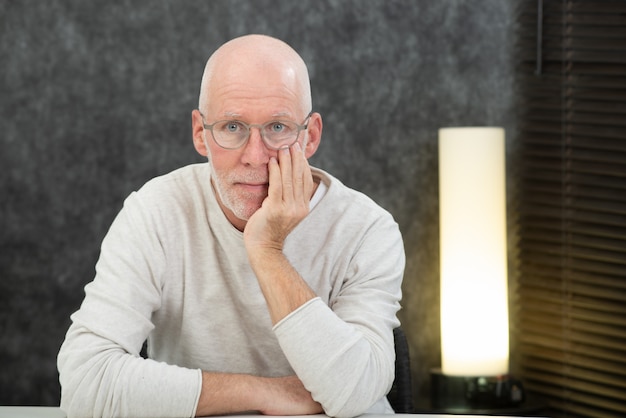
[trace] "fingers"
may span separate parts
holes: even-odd
[[[284,202],[293,202],[299,205],[306,205],[308,208],[308,202],[310,199],[313,186],[313,182],[310,168],[299,143],[295,143],[292,147],[279,150],[278,156],[280,167],[282,186],[282,197]]]
[[[296,203],[300,204],[305,202],[309,199],[305,198],[304,184],[306,172],[305,166],[306,162],[299,143],[296,142],[291,148],[292,172],[292,179],[293,197]]]
[[[290,148],[283,148],[278,151],[278,155],[280,167],[282,187],[282,200],[288,202],[293,198],[294,191],[293,180],[293,172],[291,150]]]
[[[269,179],[268,198],[271,202],[276,203],[280,203],[282,200],[283,189],[282,186],[282,178],[281,167],[277,159],[271,156],[268,169],[269,173]]]
[[[299,145],[289,149],[279,150],[276,157],[271,157],[268,166],[269,184],[268,195],[259,209],[249,219],[244,230],[244,239],[247,249],[256,247],[275,248],[281,248],[286,237],[309,213],[309,202],[314,188],[311,170]]]

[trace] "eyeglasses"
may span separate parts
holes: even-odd
[[[201,114],[204,128],[210,130],[214,140],[221,148],[232,150],[237,149],[246,144],[250,137],[251,128],[258,128],[264,143],[268,148],[275,150],[292,146],[297,140],[301,131],[307,129],[308,125],[304,123],[311,117],[313,111],[311,111],[300,125],[292,121],[279,120],[271,121],[261,125],[257,124],[248,124],[244,122],[236,120],[220,120],[208,125],[204,122],[204,115]]]

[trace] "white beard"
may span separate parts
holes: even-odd
[[[218,174],[211,163],[211,175],[212,183],[222,204],[234,214],[239,219],[246,221],[259,209],[265,196],[260,200],[259,196],[247,193],[239,192],[228,186],[234,184],[235,180],[240,181],[244,180],[249,182],[266,181],[266,175],[263,179],[254,174],[242,176],[231,173]]]

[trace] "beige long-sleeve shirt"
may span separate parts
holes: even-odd
[[[234,228],[222,213],[210,184],[209,163],[191,165],[152,180],[129,196],[103,242],[94,280],[85,287],[86,297],[79,310],[72,315],[72,323],[57,358],[62,389],[61,408],[70,416],[123,416],[178,417],[194,415],[201,390],[201,371],[243,373],[270,377],[297,374],[317,402],[332,416],[354,416],[364,412],[393,412],[385,398],[393,379],[394,361],[393,328],[400,324],[396,317],[401,296],[401,283],[405,260],[402,240],[396,223],[389,214],[364,195],[350,189],[325,172],[314,168],[313,173],[325,186],[310,213],[287,238],[283,253],[318,296],[272,327],[264,298],[248,262],[241,232]],[[147,338],[149,360],[138,355]]]

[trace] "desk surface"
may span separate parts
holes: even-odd
[[[66,418],[66,415],[57,407],[43,407],[21,406],[0,406],[0,418]],[[415,418],[419,416],[421,418],[435,418],[452,417],[452,415],[440,414],[397,414],[393,415],[371,414],[366,414],[361,417],[368,418]],[[291,417],[292,418],[326,418],[329,416],[323,415],[314,415]],[[255,415],[230,415],[226,418],[249,418]],[[470,417],[469,415],[455,415],[455,418]],[[481,416],[474,415],[470,418],[477,418]],[[269,416],[259,416],[265,418],[272,418]],[[493,416],[488,416],[491,418],[498,418]]]
[[[0,406],[0,418],[64,418],[67,416],[57,407],[38,407],[16,406]]]

